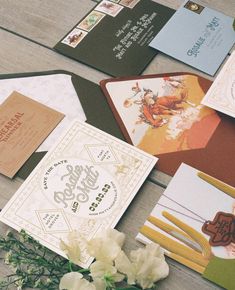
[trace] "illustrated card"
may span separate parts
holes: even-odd
[[[140,74],[157,53],[156,51],[148,46],[151,41],[171,17],[175,11],[172,9],[157,3],[151,0],[125,0],[117,1],[101,0],[93,8],[77,20],[77,24],[55,45],[55,49],[61,53],[74,59],[113,76]]]
[[[170,75],[166,74],[164,75],[148,76],[137,78],[109,80],[105,81],[103,87],[107,96],[111,106],[119,118],[123,130],[128,140],[139,148],[146,151],[151,154],[156,155],[167,153],[201,148],[205,147],[219,124],[220,120],[215,111],[201,105],[201,101],[205,94],[203,80],[199,76],[188,74],[180,74]]]
[[[216,110],[231,116],[235,118],[235,52],[233,52],[225,64],[208,91],[202,101],[202,105],[203,104]]]
[[[196,169],[185,164],[182,164],[166,189],[138,234],[137,239],[144,243],[155,242],[161,245],[168,256],[202,274],[206,278],[218,284],[226,289],[233,289],[235,284],[235,278],[234,274],[235,268],[235,189],[203,173]],[[212,185],[212,179],[215,184]]]
[[[202,71],[210,75],[214,75],[234,44],[235,40],[235,32],[233,28],[233,18],[223,14],[217,11],[203,6],[191,1],[185,1],[173,16],[151,42],[150,47],[154,48]]]
[[[61,138],[42,160],[4,208],[1,213],[0,220],[18,230],[23,229],[44,245],[59,254],[66,256],[59,246],[61,238],[66,241],[69,233],[73,230],[77,230],[81,236],[80,244],[82,251],[81,266],[86,267],[93,261],[84,248],[84,239],[90,239],[107,228],[115,226],[126,209],[151,171],[158,159],[94,127],[76,120],[72,123]]]
[[[235,155],[235,120],[201,104],[201,102],[212,83],[212,82],[198,75],[183,72],[162,74],[127,77],[113,78],[101,81],[101,86],[116,119],[123,134],[128,142],[145,151],[158,157],[157,169],[173,176],[182,162],[186,163],[199,169],[235,187],[234,171],[234,159],[230,157]]]
[[[12,178],[24,163],[37,148],[64,117],[64,114],[60,113],[17,92],[13,92],[0,106],[0,173]]]

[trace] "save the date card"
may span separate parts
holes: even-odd
[[[64,117],[65,115],[17,92],[13,92],[0,106],[0,173],[12,178],[24,163],[37,148]]]
[[[194,67],[210,75],[214,75],[234,44],[235,40],[235,32],[233,28],[233,18],[217,11],[198,4],[192,1],[186,1],[183,4],[151,42],[150,46],[181,61]]]
[[[65,257],[65,253],[60,248],[61,239],[66,242],[69,234],[74,230],[78,231],[81,236],[80,247],[82,249],[80,266],[87,267],[92,262],[92,258],[87,253],[84,246],[84,239],[88,240],[108,228],[115,226],[157,161],[156,158],[108,134],[85,123],[75,120],[56,144],[46,155],[3,209],[0,217],[1,221],[18,230],[24,229],[37,240],[52,250]]]
[[[185,164],[182,164],[175,175],[144,224],[141,228],[139,233],[137,239],[145,243],[154,242],[158,243],[164,248],[167,255],[173,259],[202,274],[203,277],[229,290],[235,289],[235,202],[235,188],[228,185],[196,169]]]

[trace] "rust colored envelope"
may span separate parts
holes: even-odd
[[[186,163],[235,187],[235,119],[210,109],[201,105],[201,101],[212,82],[195,74],[185,73],[172,73],[168,74],[114,78],[101,81],[100,84],[118,123],[121,130],[128,142],[158,157],[159,161],[157,165],[157,169],[173,176],[179,166],[182,162]]]
[[[56,111],[17,92],[13,92],[0,106],[0,173],[12,178],[29,157],[50,133],[63,118],[64,114]]]

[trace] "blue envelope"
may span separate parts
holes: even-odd
[[[235,40],[235,32],[233,28],[233,18],[214,10],[203,6],[191,1],[186,1],[175,13],[167,23],[151,42],[150,46],[185,63],[190,65],[210,75],[214,75],[225,58],[234,44]]]

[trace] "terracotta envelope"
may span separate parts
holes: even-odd
[[[213,82],[194,74],[186,73],[173,73],[168,74],[114,78],[101,81],[101,86],[111,108],[122,132],[128,142],[147,152],[159,157],[159,161],[157,165],[157,169],[173,176],[179,166],[183,162],[199,169],[231,185],[235,186],[234,170],[235,165],[235,119],[201,105],[201,101],[207,91]]]

